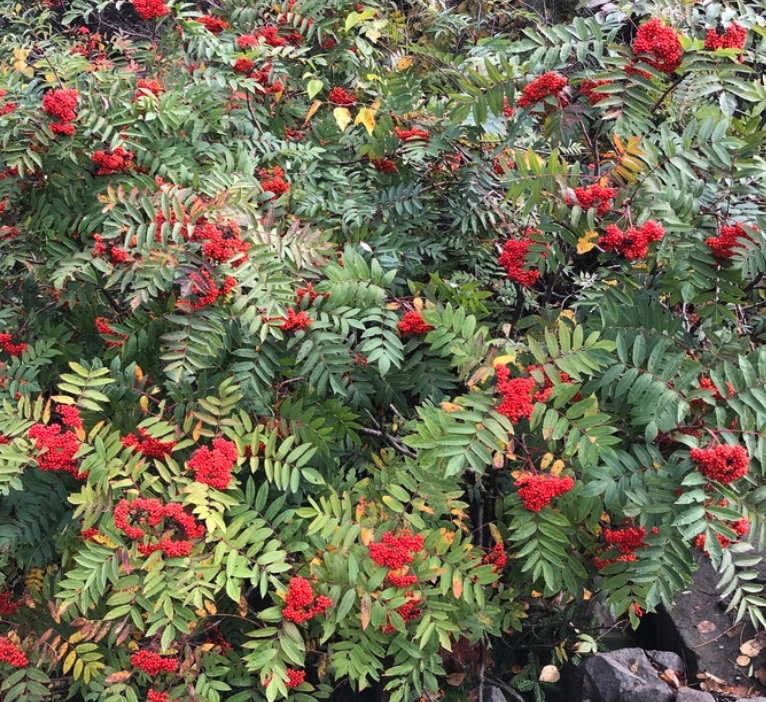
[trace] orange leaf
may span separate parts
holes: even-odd
[[[106,683],[124,683],[131,677],[132,673],[128,671],[118,671],[108,676],[105,680]]]
[[[369,597],[369,595],[365,594],[361,601],[361,605],[360,610],[362,626],[364,631],[369,626],[370,620],[370,613],[369,609],[371,604]]]
[[[463,584],[462,579],[459,573],[453,574],[452,587],[452,591],[455,598],[460,598],[463,590]]]
[[[309,109],[303,124],[306,124],[316,112],[319,107],[323,102],[319,100],[315,100]]]

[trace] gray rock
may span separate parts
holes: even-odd
[[[709,693],[691,689],[689,688],[682,688],[678,690],[677,698],[677,702],[715,702],[715,698]]]
[[[680,657],[676,653],[665,651],[655,651],[651,650],[646,652],[651,663],[661,671],[668,669],[681,673],[685,673],[685,668],[684,663]]]
[[[740,698],[735,701],[737,702],[766,702],[766,697],[756,697],[752,698]]]
[[[628,648],[596,656],[583,662],[583,677],[582,702],[673,702],[674,694],[670,687],[660,678],[642,649]]]

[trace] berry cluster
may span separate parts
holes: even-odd
[[[11,342],[12,336],[10,333],[5,332],[0,334],[0,349],[11,356],[16,357],[20,357],[25,350],[29,347],[26,343],[22,342],[15,344]]]
[[[136,11],[142,19],[147,20],[163,17],[169,13],[171,9],[161,0],[133,0],[133,4]]]
[[[355,104],[357,101],[357,95],[348,92],[344,89],[340,87],[336,87],[331,90],[329,94],[329,101],[337,105],[346,106]]]
[[[282,195],[288,192],[290,187],[288,182],[284,180],[284,170],[280,167],[276,166],[270,172],[265,169],[259,169],[258,174],[261,186],[264,191],[273,193],[272,200],[276,199]]]
[[[583,79],[580,83],[579,88],[580,92],[583,96],[587,97],[591,106],[595,105],[602,100],[608,97],[608,95],[602,93],[594,92],[594,88],[613,83],[613,81],[608,79],[602,79],[594,81],[589,79]]]
[[[408,129],[402,129],[397,127],[395,130],[396,135],[402,142],[421,141],[429,142],[430,137],[430,132],[415,127]]]
[[[525,287],[530,287],[536,283],[540,275],[538,268],[524,269],[529,267],[528,257],[530,246],[534,243],[529,235],[540,233],[536,230],[530,227],[526,229],[521,239],[511,239],[506,241],[498,261],[499,265],[506,269],[508,278]],[[543,259],[547,257],[547,251],[543,251],[540,255]]]
[[[14,615],[16,611],[24,604],[20,601],[14,601],[12,598],[12,592],[5,590],[0,592],[0,615]]]
[[[510,378],[510,369],[506,366],[500,365],[496,368],[497,388],[502,397],[502,401],[495,408],[496,412],[508,417],[514,425],[523,418],[530,419],[534,410],[534,404],[533,399],[537,386],[535,379],[531,377],[524,377]]]
[[[713,395],[713,399],[717,402],[723,402],[725,399],[719,391],[711,379],[703,375],[699,380],[700,389],[712,391]],[[735,394],[735,389],[731,382],[727,381],[726,383],[728,395],[726,399],[731,399]],[[696,400],[691,403],[692,407],[697,404],[704,404],[703,400]]]
[[[732,226],[725,226],[721,227],[718,237],[710,237],[705,240],[705,244],[708,246],[715,257],[725,259],[729,259],[733,257],[735,248],[744,248],[747,246],[739,240],[744,239],[753,241],[753,237],[746,231],[739,222]]]
[[[649,243],[660,241],[664,235],[664,229],[658,222],[648,221],[639,230],[632,226],[623,233],[616,224],[609,225],[606,230],[607,234],[599,238],[597,244],[605,251],[615,251],[628,259],[639,259],[647,255]]]
[[[263,38],[264,43],[272,47],[276,48],[285,46],[286,42],[285,38],[278,36],[278,27],[271,25],[264,25],[256,30],[251,34],[240,35],[237,40],[237,44],[243,51],[248,49],[257,47]]]
[[[169,692],[163,692],[152,690],[148,690],[147,702],[178,702],[178,700],[169,700]]]
[[[92,156],[92,161],[99,167],[95,175],[107,175],[119,172],[123,172],[131,167],[134,156],[133,152],[125,150],[123,147],[118,147],[111,151],[97,150]]]
[[[27,667],[30,663],[27,657],[7,636],[0,638],[0,662],[4,662],[8,663],[14,667],[19,668]]]
[[[160,549],[169,557],[177,557],[189,555],[192,545],[189,539],[198,538],[204,536],[204,527],[196,522],[193,516],[186,514],[179,503],[164,504],[158,499],[137,498],[131,504],[123,498],[114,510],[114,526],[122,531],[133,540],[144,539],[147,534],[144,526],[155,528],[166,518],[174,523],[185,533],[187,540],[173,540],[172,534],[165,533],[159,543],[149,544],[140,543],[137,548],[141,554],[148,555]],[[138,514],[138,526],[134,526],[130,523],[129,519],[132,514]]]
[[[309,298],[309,304],[313,304],[316,299],[320,297],[324,298],[330,296],[330,293],[318,293],[314,291],[312,283],[308,283],[306,287],[298,288],[296,292],[296,305],[301,305],[305,296]]]
[[[28,432],[28,437],[35,440],[35,449],[42,452],[36,458],[40,470],[47,471],[60,471],[69,473],[79,480],[85,480],[88,476],[88,472],[80,473],[78,464],[74,457],[79,450],[81,445],[75,433],[71,431],[62,432],[62,426],[58,424],[47,426],[39,423],[32,426]]]
[[[510,104],[507,97],[504,95],[503,102],[503,113],[506,118],[509,118],[515,114],[515,110]]]
[[[93,258],[99,257],[108,256],[108,260],[112,265],[116,265],[128,262],[130,259],[130,254],[124,249],[109,242],[105,243],[103,237],[98,234],[94,234],[95,244],[92,251]]]
[[[409,311],[405,313],[404,318],[397,324],[401,337],[426,334],[434,329],[434,327],[425,323],[420,312],[414,311]]]
[[[7,102],[2,106],[0,106],[0,115],[6,115],[12,113],[17,107],[16,103],[11,102]],[[7,95],[7,91],[0,89],[0,99]]]
[[[58,120],[50,125],[51,131],[55,134],[63,134],[71,137],[75,130],[71,123],[76,119],[76,109],[79,97],[78,91],[74,89],[66,89],[62,88],[49,90],[44,96],[42,102],[44,111],[52,117]]]
[[[710,449],[691,449],[690,454],[691,459],[697,464],[700,471],[707,478],[724,484],[728,484],[742,477],[747,474],[750,459],[746,449],[738,445],[722,444]]]
[[[575,188],[575,195],[579,206],[585,210],[596,208],[598,217],[602,217],[610,210],[611,202],[617,195],[617,189],[609,187],[605,187],[599,184],[594,184],[587,187],[579,187]]]
[[[501,573],[506,565],[507,561],[507,557],[502,543],[496,542],[492,550],[485,554],[482,560],[482,564],[489,564],[493,566],[496,573]]]
[[[232,26],[220,18],[214,16],[206,15],[196,19],[196,21],[204,25],[207,31],[217,36],[221,34],[226,29],[230,28]]]
[[[414,593],[410,591],[404,594],[409,599],[404,604],[394,610],[401,616],[405,623],[414,620],[422,614],[422,610],[417,606],[422,602],[422,598],[418,598],[414,597]],[[387,622],[383,629],[386,634],[395,632],[397,630],[392,625],[390,621],[390,616],[387,616]]]
[[[181,309],[185,309],[198,310],[211,305],[215,304],[220,297],[225,297],[236,285],[236,279],[231,276],[226,278],[221,288],[217,287],[208,271],[203,269],[198,273],[192,273],[188,276],[192,283],[192,294],[197,295],[198,298],[196,302],[185,299],[178,300],[177,307]]]
[[[75,46],[71,49],[70,54],[74,55],[78,54],[88,59],[96,59],[105,57],[104,53],[98,51],[99,44],[103,38],[100,33],[91,34],[87,27],[80,27],[78,33],[85,37],[82,43]]]
[[[164,91],[158,80],[154,79],[148,79],[140,78],[137,83],[137,89],[134,94],[133,102],[134,102],[143,97],[147,97],[148,93],[154,96],[159,96]]]
[[[323,613],[333,604],[332,600],[324,596],[314,597],[313,591],[309,581],[301,577],[293,577],[289,582],[285,608],[283,610],[283,619],[296,623],[301,623],[310,619],[315,615]]]
[[[55,407],[56,412],[60,417],[63,424],[66,426],[77,429],[83,426],[79,410],[75,405],[60,405],[60,404]]]
[[[518,106],[523,109],[535,106],[549,96],[557,97],[559,106],[566,104],[566,98],[560,95],[562,91],[568,83],[567,78],[559,75],[554,72],[547,72],[532,81],[524,87],[522,94],[518,101]]]
[[[103,335],[120,339],[117,341],[110,340],[106,342],[110,348],[113,347],[121,346],[128,337],[128,336],[114,331],[109,324],[107,318],[103,317],[96,317],[95,322],[96,330]]]
[[[408,529],[403,529],[398,537],[390,532],[384,534],[381,542],[371,544],[368,548],[370,557],[376,565],[388,567],[387,579],[394,587],[405,588],[419,582],[416,575],[407,575],[409,565],[413,560],[415,555],[422,550],[424,540],[422,535],[413,535]]]
[[[617,546],[619,551],[624,554],[632,553],[639,548],[646,546],[644,539],[646,535],[646,531],[644,527],[628,527],[614,530],[607,528],[603,531],[607,543],[613,546]]]
[[[255,65],[253,61],[244,57],[239,57],[235,62],[233,68],[234,72],[245,75],[249,75],[253,70]]]
[[[721,25],[716,28],[709,30],[706,37],[704,48],[711,51],[719,49],[743,49],[747,36],[747,29],[738,24],[734,21],[725,31]]]
[[[231,471],[238,456],[237,448],[235,443],[222,438],[218,438],[213,440],[213,451],[205,446],[195,451],[188,463],[189,469],[195,471],[195,480],[219,490],[224,490],[228,488],[231,478]]]
[[[282,82],[278,80],[270,83],[270,74],[273,67],[271,63],[268,63],[251,76],[258,84],[258,88],[264,96],[266,95],[283,92],[284,86]]]
[[[519,488],[518,493],[526,510],[538,512],[554,498],[571,490],[574,485],[574,479],[569,476],[560,477],[548,474],[540,474],[521,478],[514,483]]]
[[[170,456],[176,444],[175,441],[164,442],[149,436],[145,429],[140,428],[138,438],[134,434],[130,434],[120,440],[124,447],[132,447],[143,455],[148,458],[154,458],[163,459],[167,456]]]
[[[194,241],[203,242],[203,255],[210,259],[220,263],[229,261],[233,267],[237,267],[246,261],[246,252],[250,249],[250,244],[242,240],[240,226],[236,221],[230,220],[223,221],[212,224],[200,218],[195,225],[191,239]]]
[[[393,160],[386,158],[378,159],[372,156],[369,156],[370,164],[377,170],[385,174],[398,172],[398,168]]]
[[[300,330],[305,330],[308,325],[311,324],[314,320],[308,316],[305,311],[296,312],[293,308],[288,308],[287,313],[287,317],[279,317],[284,321],[280,327],[283,331]]]
[[[151,676],[156,676],[162,672],[175,673],[178,669],[178,660],[174,658],[165,658],[156,653],[145,651],[138,651],[131,656],[131,665],[135,668],[142,670]]]
[[[653,18],[639,28],[632,49],[637,56],[644,54],[650,57],[640,59],[645,63],[666,74],[671,74],[678,68],[681,62],[682,49],[679,36],[672,27],[666,27],[660,18]]]
[[[304,670],[297,670],[289,668],[286,671],[288,678],[285,686],[289,689],[293,689],[305,682],[305,676],[306,674]]]

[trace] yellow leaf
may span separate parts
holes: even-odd
[[[440,406],[445,411],[449,413],[460,411],[463,409],[460,405],[448,402],[442,402]]]
[[[192,432],[192,437],[194,441],[198,441],[200,437],[201,434],[202,420],[198,420],[198,421],[194,428]]]
[[[545,470],[551,463],[554,459],[554,455],[549,452],[542,457],[540,464],[540,469]]]
[[[71,651],[65,659],[63,664],[62,671],[65,675],[67,673],[74,663],[76,659],[76,651]]]
[[[136,366],[135,371],[135,373],[136,381],[140,383],[143,379],[144,378],[144,374],[142,370],[139,366]]]
[[[142,411],[144,412],[148,412],[148,396],[142,396],[139,400],[139,404]]]
[[[578,239],[576,250],[578,254],[583,254],[587,253],[593,249],[599,236],[598,232],[591,230],[587,230],[583,236]]]
[[[115,543],[105,535],[99,533],[92,537],[93,541],[100,544],[112,549],[118,548],[118,545]]]
[[[372,29],[368,29],[365,34],[369,40],[375,43],[379,40],[382,35],[379,31]]]
[[[203,603],[206,611],[210,614],[214,616],[217,612],[217,608],[215,603],[211,601],[205,600]]]
[[[407,69],[412,66],[413,62],[413,57],[401,57],[397,63],[397,71],[403,71]]]
[[[55,82],[56,78],[55,74],[50,73],[48,73],[44,75],[45,80],[47,83],[51,83]]]
[[[493,362],[493,366],[496,367],[500,365],[508,365],[516,361],[516,355],[517,354],[513,353],[508,354],[496,357]]]
[[[491,534],[496,543],[502,543],[502,536],[498,528],[494,522],[490,522],[489,525],[490,534]]]
[[[343,133],[351,121],[351,115],[350,111],[346,108],[340,107],[336,107],[333,111],[334,116],[337,124],[342,133]]]
[[[362,542],[366,547],[374,541],[374,531],[363,527],[361,529],[361,538]]]
[[[559,476],[565,465],[565,462],[562,460],[558,460],[553,463],[551,468],[550,473],[555,476]]]
[[[26,72],[30,69],[27,65],[27,58],[30,52],[30,49],[14,49],[13,54],[16,60],[14,64],[14,69],[19,72]]]
[[[354,122],[355,125],[362,123],[367,130],[369,135],[372,135],[375,126],[374,111],[362,106]]]

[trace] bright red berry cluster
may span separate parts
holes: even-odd
[[[250,34],[246,34],[238,37],[237,42],[239,46],[242,50],[257,47],[263,38],[264,43],[274,48],[283,47],[286,43],[286,39],[278,35],[279,28],[272,25],[264,25]]]
[[[95,244],[92,251],[93,258],[108,256],[108,260],[112,265],[116,265],[128,262],[131,258],[129,252],[122,248],[110,242],[105,242],[102,236],[98,234],[94,234]]]
[[[0,115],[6,115],[12,113],[16,108],[17,104],[12,102],[8,102],[1,106],[0,107]],[[0,99],[7,95],[7,91],[0,89]]]
[[[218,17],[207,15],[195,19],[196,21],[204,25],[207,31],[215,35],[219,35],[226,29],[230,28],[232,26],[227,22]]]
[[[233,68],[234,72],[245,75],[249,75],[253,70],[255,65],[253,61],[244,57],[239,57],[235,62]]]
[[[646,535],[646,531],[644,527],[628,527],[614,530],[608,528],[604,529],[604,535],[607,543],[613,546],[617,546],[619,551],[624,554],[631,553],[640,548],[646,546],[644,539]]]
[[[515,110],[510,104],[507,97],[504,95],[503,102],[503,115],[507,118],[509,118],[515,114]]]
[[[434,329],[434,327],[425,323],[420,312],[416,311],[407,311],[401,321],[397,324],[401,337],[426,334]]]
[[[220,297],[225,297],[236,285],[236,279],[229,275],[225,280],[221,288],[217,287],[210,274],[207,270],[203,269],[198,273],[192,273],[188,276],[192,282],[192,294],[199,296],[196,302],[183,299],[178,301],[177,306],[182,309],[189,308],[193,310],[198,310],[211,305],[215,304]]]
[[[70,474],[79,480],[87,480],[88,472],[80,473],[78,463],[74,457],[79,450],[81,445],[75,433],[71,431],[62,432],[62,426],[58,424],[46,425],[38,423],[32,426],[28,432],[28,437],[35,440],[35,449],[42,452],[35,458],[41,471],[62,471]]]
[[[331,90],[329,94],[329,101],[337,105],[346,106],[355,104],[357,101],[357,97],[355,94],[347,92],[346,90],[340,87],[336,87]]]
[[[159,96],[164,91],[158,80],[154,79],[148,79],[140,78],[137,83],[137,89],[134,94],[133,102],[134,102],[150,93],[155,96]]]
[[[742,477],[747,474],[750,459],[746,449],[739,445],[721,444],[710,449],[691,449],[690,454],[691,459],[696,463],[701,473],[707,478],[724,484],[728,484]]]
[[[114,331],[109,324],[109,321],[104,317],[99,317],[95,319],[95,325],[98,332],[103,335],[117,338],[117,341],[107,341],[107,345],[110,347],[120,346],[128,336]]]
[[[305,296],[309,298],[309,304],[313,304],[316,299],[320,297],[329,297],[330,293],[319,293],[314,290],[313,283],[308,283],[306,287],[298,288],[296,292],[296,304],[301,305]]]
[[[605,251],[614,251],[619,253],[627,259],[637,259],[645,257],[648,252],[649,243],[660,241],[664,235],[664,229],[658,222],[648,221],[639,229],[631,226],[626,232],[622,232],[616,224],[609,225],[606,230],[607,234],[599,238],[597,244]]]
[[[422,610],[417,606],[422,602],[422,598],[415,597],[413,592],[408,592],[404,595],[409,598],[406,602],[395,610],[403,619],[405,623],[414,620],[422,614]],[[387,622],[383,629],[383,633],[392,633],[397,630],[393,627],[390,621],[390,616],[387,616]]]
[[[77,429],[83,426],[79,410],[75,405],[60,405],[56,405],[56,412],[61,418],[62,423],[66,426]]]
[[[191,239],[198,242],[203,242],[203,255],[212,260],[220,263],[229,262],[233,267],[237,267],[246,261],[246,254],[251,245],[241,239],[241,230],[238,222],[231,220],[220,221],[215,224],[199,219],[195,225]]]
[[[753,241],[753,237],[746,231],[739,222],[734,225],[721,227],[718,237],[710,237],[705,240],[705,244],[708,246],[715,257],[725,259],[729,259],[733,257],[735,248],[744,248],[747,246],[739,240],[744,239]]]
[[[402,142],[419,141],[423,141],[428,142],[430,138],[430,132],[415,127],[408,129],[402,129],[397,127],[395,130],[396,135]]]
[[[413,535],[408,529],[403,529],[399,536],[395,536],[391,531],[384,534],[381,542],[370,544],[369,549],[370,558],[378,565],[388,567],[393,570],[400,569],[403,565],[411,563],[415,554],[422,550],[423,542],[423,535]]]
[[[502,543],[496,542],[491,551],[490,551],[483,557],[482,564],[489,564],[493,566],[496,573],[501,573],[507,564],[507,557]]]
[[[186,514],[179,503],[164,504],[158,499],[137,498],[131,504],[123,498],[114,510],[114,525],[133,540],[145,539],[147,532],[144,527],[156,528],[166,518],[165,528],[169,529],[172,522],[185,533],[187,540],[174,540],[171,533],[164,533],[160,542],[151,544],[140,543],[137,547],[141,554],[148,555],[160,549],[169,557],[189,556],[192,546],[190,540],[204,536],[204,526],[197,523],[193,516]],[[133,526],[130,521],[131,515],[138,515],[137,522],[140,526]]]
[[[169,658],[161,656],[159,654],[147,651],[138,651],[131,656],[131,665],[145,672],[151,676],[156,676],[162,672],[175,673],[178,669],[178,660],[175,658]]]
[[[369,157],[372,167],[383,173],[387,174],[395,172],[398,172],[398,168],[393,160],[386,158],[378,159],[372,156]]]
[[[301,684],[305,682],[305,678],[306,674],[304,670],[297,670],[289,668],[286,671],[288,678],[285,686],[289,689],[293,689],[297,687]]]
[[[519,239],[510,239],[505,242],[502,252],[498,260],[499,265],[506,269],[508,278],[524,287],[530,287],[536,283],[540,275],[538,268],[530,268],[528,259],[530,246],[534,243],[530,237],[531,234],[540,234],[537,230],[530,227],[526,229],[523,236]],[[543,251],[540,255],[543,259],[547,257],[547,251]]]
[[[280,167],[276,166],[270,172],[265,169],[260,169],[258,172],[261,186],[264,191],[273,193],[272,200],[276,199],[282,195],[288,192],[290,187],[288,182],[284,178],[284,170]]]
[[[332,600],[324,596],[315,597],[310,582],[303,577],[293,577],[289,582],[285,608],[283,610],[283,619],[296,623],[301,623],[310,619],[315,615],[323,613],[333,604]]]
[[[699,380],[700,389],[708,390],[713,393],[713,397],[716,402],[723,402],[725,398],[721,394],[711,379],[703,375]],[[731,399],[735,394],[735,389],[731,382],[727,381],[726,383],[728,395],[726,399]],[[697,403],[704,404],[701,400],[696,400],[690,404],[694,405]]]
[[[30,663],[24,652],[20,650],[16,644],[6,637],[0,639],[0,662],[4,662],[8,663],[14,667],[19,668],[27,667]]]
[[[549,474],[541,474],[521,478],[514,483],[519,488],[518,493],[526,510],[538,512],[554,498],[571,490],[574,485],[574,479],[569,476],[560,477]]]
[[[219,490],[227,489],[231,480],[231,471],[238,456],[237,448],[235,443],[222,438],[216,438],[213,442],[213,451],[205,446],[195,451],[188,463],[189,469],[195,471],[195,480]]]
[[[169,692],[163,692],[152,690],[148,690],[147,702],[179,702],[176,700],[169,700]]]
[[[163,17],[170,12],[170,8],[161,0],[132,0],[136,11],[142,19],[147,20]]]
[[[258,88],[263,95],[275,94],[284,91],[284,86],[282,82],[278,80],[270,83],[270,76],[273,66],[271,63],[265,64],[265,65],[251,76],[258,84]]]
[[[706,37],[704,48],[711,51],[719,49],[743,49],[747,36],[747,29],[734,22],[725,30],[719,24],[719,27],[709,30]]]
[[[76,109],[79,97],[78,91],[74,89],[67,89],[62,88],[50,90],[43,96],[43,108],[46,113],[59,121],[50,124],[51,130],[54,134],[62,134],[70,136],[74,133],[75,129],[71,123],[76,119]]]
[[[639,28],[632,49],[637,56],[644,54],[650,56],[640,59],[644,62],[662,72],[669,74],[674,72],[681,64],[682,49],[679,36],[672,27],[666,27],[660,18],[653,18]]]
[[[566,104],[566,98],[561,96],[561,92],[566,86],[568,82],[566,77],[558,75],[554,72],[548,72],[535,79],[525,86],[518,101],[518,106],[523,109],[535,106],[549,96],[557,97],[559,106]]]
[[[141,453],[148,458],[154,458],[163,459],[167,456],[170,456],[176,444],[175,441],[164,442],[148,435],[145,429],[140,428],[138,438],[134,434],[130,434],[120,440],[124,447],[132,447],[137,451]]]
[[[118,172],[124,172],[132,166],[134,156],[133,152],[125,150],[123,147],[118,147],[111,151],[97,150],[92,156],[92,161],[99,167],[95,175],[107,175]]]
[[[281,317],[280,319],[284,320],[280,327],[283,331],[300,330],[305,330],[308,325],[311,324],[314,320],[308,316],[305,311],[296,312],[293,308],[288,308],[287,313],[287,317]]]
[[[585,210],[596,208],[598,217],[604,216],[610,210],[611,202],[617,195],[617,189],[610,187],[605,187],[599,184],[594,184],[587,187],[579,187],[575,188],[575,195],[579,206]]]
[[[594,92],[594,88],[613,83],[613,81],[608,79],[602,79],[594,81],[589,79],[583,79],[580,83],[579,88],[580,92],[583,96],[587,97],[591,106],[595,105],[602,100],[609,96],[603,93]]]
[[[506,366],[500,365],[496,368],[497,388],[502,397],[502,401],[495,407],[496,411],[507,417],[515,424],[523,418],[530,419],[534,410],[534,395],[538,385],[533,377],[524,377],[510,378],[510,369]]]
[[[6,333],[0,333],[0,349],[11,356],[18,357],[22,355],[23,351],[27,350],[28,346],[26,343],[22,342],[15,344],[11,342],[12,336],[10,333],[4,332]]]

